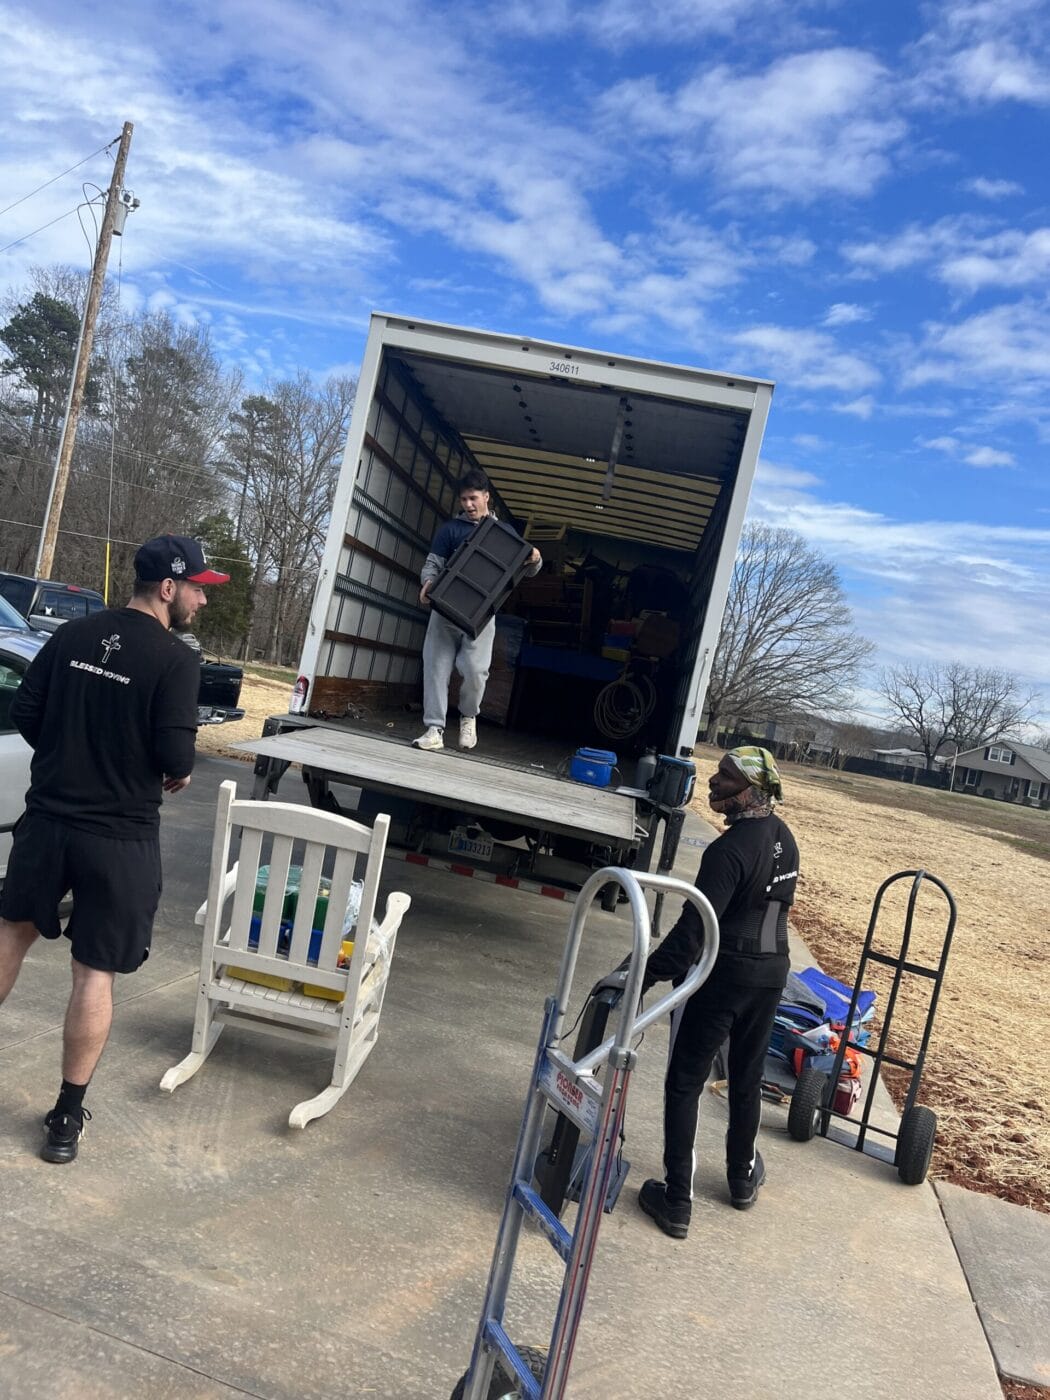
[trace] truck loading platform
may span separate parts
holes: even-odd
[[[452,747],[436,752],[422,752],[403,740],[393,740],[322,721],[313,727],[245,741],[233,746],[246,753],[281,759],[339,776],[349,784],[420,801],[430,799],[478,817],[508,822],[519,818],[528,828],[624,844],[635,838],[635,801],[630,795],[561,778],[535,768],[494,762],[474,753],[462,753]]]

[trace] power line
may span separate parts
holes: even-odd
[[[66,170],[46,181],[35,189],[17,199],[4,208],[0,210],[0,217],[43,190],[65,177],[96,156],[109,150],[120,138],[119,137],[93,152]]]
[[[0,249],[0,254],[4,253],[10,249],[30,239],[40,232],[67,218],[78,210],[80,206],[75,206],[29,233],[11,242]]]
[[[60,527],[58,533],[102,542],[106,542],[107,536]],[[209,559],[216,562],[225,562],[245,565],[249,565],[251,561],[243,558],[216,555],[209,552]],[[7,518],[0,518],[0,523],[22,527],[37,531],[41,528],[39,523],[35,523]],[[111,543],[137,548],[142,544],[142,540],[111,539]]]
[[[170,459],[140,450],[116,447],[116,453],[130,457],[138,457],[167,466],[183,474],[193,476],[220,485],[228,484],[230,479],[218,469],[211,472],[188,466],[175,459]],[[40,468],[53,469],[53,463],[30,455],[24,455],[19,460]],[[90,473],[78,466],[77,472]]]

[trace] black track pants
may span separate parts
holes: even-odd
[[[691,1200],[699,1099],[716,1053],[728,1036],[729,1124],[726,1146],[727,1167],[733,1175],[737,1168],[748,1171],[753,1160],[761,1113],[762,1069],[782,988],[746,986],[720,978],[717,971],[672,1018],[670,1055],[665,1083],[665,1167],[668,1202],[680,1203]]]

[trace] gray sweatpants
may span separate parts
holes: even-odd
[[[422,650],[424,681],[424,725],[445,728],[449,688],[453,667],[459,672],[462,681],[459,699],[459,710],[463,717],[476,717],[479,711],[489,673],[495,633],[495,618],[491,620],[473,641],[467,634],[435,612],[431,612]]]

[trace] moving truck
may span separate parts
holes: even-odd
[[[267,720],[262,738],[238,746],[256,754],[256,796],[272,794],[290,763],[300,764],[313,804],[368,819],[380,810],[391,814],[391,855],[569,898],[594,869],[610,863],[640,866],[673,858],[674,811],[685,792],[655,803],[635,769],[639,757],[655,750],[666,770],[689,759],[701,720],[705,691],[773,387],[768,381],[630,358],[551,342],[374,313],[290,713]],[[429,613],[418,601],[420,569],[438,527],[457,512],[457,481],[473,466],[483,469],[493,484],[490,506],[542,552],[543,570],[517,587],[498,616],[494,657],[474,751],[460,753],[453,708],[444,751],[422,752],[410,744],[421,731],[421,650]],[[573,780],[568,771],[580,746],[616,754],[596,764],[604,788]]]

